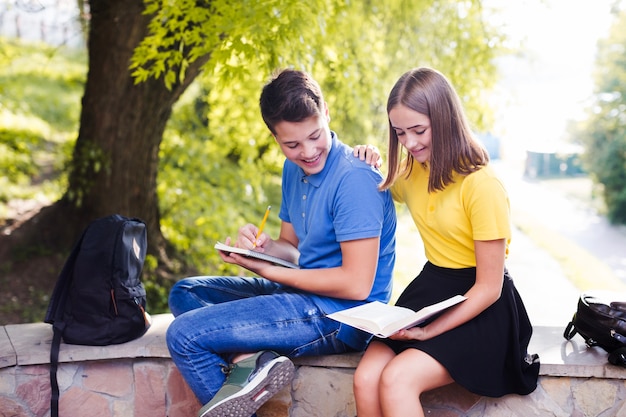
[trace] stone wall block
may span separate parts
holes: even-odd
[[[66,390],[73,386],[77,385],[82,386],[82,373],[83,363],[79,362],[74,363],[62,363],[58,365],[57,372],[57,380],[59,388],[61,393]],[[49,366],[48,369],[48,378],[47,376],[48,383],[50,383],[49,372]],[[76,381],[74,380],[77,375],[79,376]]]
[[[20,375],[22,370],[21,367],[17,366],[13,367],[0,369],[0,393],[11,394],[15,393],[17,385],[17,375]],[[0,395],[0,399],[2,398]]]
[[[291,390],[291,385],[288,385],[275,395],[257,411],[257,417],[290,417],[289,411],[292,405]]]
[[[112,411],[114,417],[143,417],[134,414],[134,398],[130,398],[124,400],[116,399],[112,401]]]
[[[29,375],[30,377],[23,380],[16,389],[16,395],[31,411],[36,416],[43,416],[50,408],[51,386],[50,388],[49,378],[40,377],[42,373],[38,372],[34,372]],[[42,370],[43,366],[37,366],[38,371]]]
[[[290,411],[290,417],[356,417],[356,409],[352,387],[354,369],[348,369],[300,366],[292,384],[293,407]]]
[[[83,386],[87,390],[110,395],[114,397],[126,397],[133,393],[134,386],[132,367],[132,362],[128,360],[123,361],[111,362],[98,361],[100,362],[85,363],[82,374]]]
[[[471,409],[479,402],[482,397],[468,391],[464,388],[457,384],[454,383],[449,385],[424,393],[422,397],[422,403],[429,408],[434,409],[452,409],[461,413],[460,415]]]
[[[606,381],[590,380],[583,380],[585,381],[572,385],[572,391],[573,397],[576,404],[576,408],[580,410],[585,417],[594,417],[599,415],[606,410],[610,409],[615,405],[617,397],[617,386]]]
[[[167,361],[167,376],[166,383],[169,417],[184,417],[195,416],[202,405],[201,405],[176,367],[171,361]]]
[[[565,377],[553,378],[555,377],[548,377],[540,379],[537,390],[538,391],[544,393],[544,401],[552,402],[567,414],[563,414],[568,416],[572,413],[574,406],[572,399],[571,388],[571,378]]]
[[[565,413],[555,404],[551,406],[542,402],[544,396],[540,393],[535,394],[535,393],[526,396],[518,395],[509,395],[499,398],[484,398],[485,406],[484,411],[485,415],[496,417],[525,417],[529,416],[538,417],[570,417]]]
[[[622,399],[616,404],[615,411],[615,417],[626,417],[626,400]]]
[[[162,362],[146,361],[140,361],[134,365],[135,405],[135,410],[134,415],[138,417],[143,416],[166,416],[166,388],[165,384],[167,367]]]
[[[0,400],[0,417],[30,417],[34,415],[27,411],[28,409],[14,400],[1,395]]]
[[[61,395],[59,403],[59,415],[63,417],[113,417],[113,412],[108,400],[102,395],[98,394],[76,387],[72,387]]]

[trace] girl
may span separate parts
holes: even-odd
[[[505,266],[511,234],[507,193],[489,165],[488,153],[473,137],[457,94],[446,78],[435,69],[419,68],[405,73],[395,84],[388,99],[389,139],[388,175],[379,188],[390,189],[395,200],[406,204],[423,240],[427,261],[421,272],[401,294],[396,304],[416,310],[460,293],[468,299],[422,326],[398,332],[387,339],[373,339],[355,372],[354,386],[358,417],[424,416],[420,396],[423,392],[455,382],[476,394],[495,397],[511,393],[528,394],[536,388],[539,366],[538,356],[526,353],[533,329],[522,301]],[[360,146],[354,152],[364,158],[366,147]]]

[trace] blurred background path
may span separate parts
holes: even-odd
[[[521,170],[512,168],[501,160],[494,163],[510,195],[513,221],[515,228],[508,265],[535,325],[566,325],[576,309],[577,298],[581,291],[596,290],[607,290],[626,294],[626,227],[612,225],[593,208],[591,198],[591,181],[584,177],[564,178],[549,180],[536,180],[525,178]]]

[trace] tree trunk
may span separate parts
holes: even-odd
[[[40,246],[56,248],[70,246],[88,223],[96,218],[115,213],[140,218],[146,222],[148,233],[148,252],[158,257],[161,267],[168,267],[169,261],[167,244],[160,230],[160,218],[156,189],[159,146],[174,103],[199,73],[208,56],[195,61],[187,69],[185,79],[168,90],[162,80],[151,79],[136,86],[129,70],[130,60],[134,50],[148,33],[149,16],[143,14],[143,0],[90,0],[91,19],[88,42],[89,70],[83,98],[79,132],[71,165],[68,189],[61,200],[40,212],[27,228],[28,240],[38,242]]]

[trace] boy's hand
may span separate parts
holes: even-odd
[[[258,227],[252,224],[246,224],[239,229],[237,238],[236,242],[234,246],[247,249],[252,249],[263,253],[266,249],[267,244],[271,241],[270,237],[264,232],[256,240],[256,236],[258,232]]]
[[[263,272],[268,268],[274,267],[273,265],[266,261],[244,256],[234,253],[227,252],[221,251],[217,251],[224,262],[240,266],[253,272],[261,276],[264,276]],[[225,241],[225,245],[233,246],[229,236]],[[237,247],[243,247],[235,243],[234,246]]]
[[[358,145],[353,148],[353,155],[361,160],[366,162],[367,164],[376,168],[380,168],[382,165],[382,158],[380,152],[376,146],[372,145]]]

